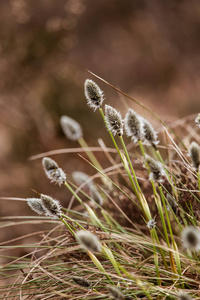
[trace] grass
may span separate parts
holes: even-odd
[[[68,208],[61,207],[62,213],[55,220],[47,216],[23,217],[1,217],[1,230],[11,230],[16,226],[25,226],[30,223],[34,227],[34,231],[27,235],[0,243],[0,252],[2,260],[7,262],[0,267],[1,284],[0,291],[0,299],[122,299],[191,299],[200,299],[199,289],[200,283],[200,273],[199,252],[196,248],[184,247],[182,240],[182,231],[190,225],[199,228],[199,175],[198,170],[194,170],[187,156],[186,140],[191,140],[190,129],[184,124],[185,136],[177,136],[175,128],[171,129],[156,115],[146,108],[164,127],[163,134],[159,134],[159,138],[168,141],[155,148],[153,144],[149,146],[144,146],[144,140],[140,139],[130,148],[129,140],[113,135],[112,127],[106,124],[113,143],[113,148],[106,148],[102,141],[99,147],[89,147],[86,141],[80,142],[81,148],[56,150],[33,157],[32,159],[40,158],[49,155],[57,155],[63,153],[76,152],[87,153],[82,158],[96,173],[93,177],[93,183],[105,200],[102,206],[92,201],[88,186],[83,184],[79,187],[67,179],[63,185],[71,192],[73,201]],[[102,246],[99,252],[92,251],[81,246],[77,241],[76,233],[81,229],[96,235]],[[110,164],[107,169],[103,169],[94,155],[95,151],[102,151]],[[143,163],[146,153],[160,163],[152,170],[151,164]],[[88,288],[72,280],[74,276],[83,278],[91,284]],[[176,203],[176,211],[170,206],[167,195],[171,195]],[[13,256],[17,249],[25,248],[27,253],[22,256]],[[97,106],[103,119],[102,126],[103,131],[105,119],[103,107]],[[111,286],[117,288],[120,294],[112,294]],[[155,219],[155,224],[151,227],[147,224]],[[107,83],[111,87],[126,96],[126,94]],[[159,175],[159,167],[163,168],[164,172]],[[37,230],[37,225],[42,225],[43,230]],[[185,298],[181,298],[180,292],[186,293]],[[129,97],[138,105],[142,104]],[[16,201],[26,201],[26,199],[16,199]],[[154,177],[148,177],[153,172]],[[156,181],[155,175],[159,177]]]

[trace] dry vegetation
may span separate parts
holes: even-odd
[[[1,243],[1,255],[6,262],[1,268],[2,285],[1,290],[1,299],[136,299],[200,299],[199,290],[200,279],[199,274],[199,253],[200,245],[199,216],[199,181],[200,147],[194,141],[198,136],[198,128],[193,119],[192,128],[185,118],[181,124],[167,125],[155,114],[146,108],[150,116],[159,120],[161,129],[158,135],[148,121],[130,109],[125,118],[113,107],[106,105],[102,91],[93,81],[87,80],[85,84],[85,93],[89,106],[96,110],[94,114],[100,113],[103,118],[102,130],[105,130],[104,121],[114,146],[108,149],[103,141],[99,139],[100,147],[88,147],[79,124],[67,117],[62,117],[61,125],[67,137],[78,142],[81,146],[76,149],[66,149],[59,152],[70,152],[80,153],[82,160],[96,171],[93,177],[81,173],[65,174],[61,167],[54,160],[58,152],[54,151],[36,156],[31,159],[41,158],[44,170],[48,178],[59,185],[72,193],[72,197],[68,207],[37,191],[34,198],[24,199],[34,211],[40,214],[30,217],[8,217],[3,220],[2,229],[9,230],[16,227],[31,224],[36,228],[39,223],[43,229],[9,241]],[[101,151],[110,164],[105,170],[96,158],[95,151]],[[24,247],[28,253],[19,257],[9,254],[19,247]],[[122,94],[140,106],[141,104],[118,90]],[[125,132],[134,141],[124,140]],[[51,160],[47,155],[55,156]]]

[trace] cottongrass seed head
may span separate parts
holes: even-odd
[[[84,230],[81,230],[77,232],[76,235],[77,242],[81,244],[83,248],[92,252],[100,252],[102,248],[101,244],[96,236],[88,231]]]
[[[86,182],[87,182],[86,185],[86,186],[91,187],[89,186],[93,185],[93,182],[87,174],[83,172],[79,171],[75,171],[72,173],[72,177],[74,181],[77,185],[80,185]]]
[[[62,116],[60,119],[60,124],[64,133],[67,138],[73,141],[76,141],[80,139],[83,135],[81,127],[79,123],[73,119],[67,116]]]
[[[132,141],[135,143],[142,139],[143,135],[143,130],[141,118],[134,110],[129,108],[129,109],[126,115],[124,120],[124,124],[126,135],[131,137]]]
[[[200,163],[200,147],[196,142],[192,142],[189,148],[189,155],[192,161],[192,164],[196,171],[198,171],[198,170]]]
[[[184,228],[182,232],[182,239],[184,248],[189,248],[191,250],[199,251],[200,249],[200,231],[193,226],[189,226],[185,228]]]
[[[65,183],[66,179],[66,175],[64,171],[60,168],[59,167],[57,163],[52,159],[48,157],[44,157],[42,161],[43,168],[47,177],[47,178],[51,180],[51,182],[55,182],[56,183],[60,186]]]
[[[118,136],[122,136],[123,134],[123,122],[121,114],[117,110],[112,107],[108,105],[105,105],[105,120],[108,127],[108,129],[115,137],[116,133]]]
[[[181,292],[179,293],[178,294],[178,300],[192,300],[191,296],[187,293]]]
[[[145,155],[144,162],[144,164],[148,166],[150,171],[149,178],[149,180],[152,180],[156,182],[162,183],[164,179],[165,175],[165,172],[163,167],[161,163],[157,161],[156,161],[151,157],[149,155]]]
[[[195,121],[196,125],[200,127],[200,112],[197,117],[196,116]]]
[[[104,100],[104,97],[103,92],[97,84],[93,81],[89,79],[88,78],[85,82],[84,86],[85,98],[86,96],[88,106],[95,110],[98,108],[101,108],[102,104]]]
[[[95,201],[98,205],[102,206],[103,204],[103,198],[99,192],[96,186],[92,185],[90,187],[90,195],[93,201]]]
[[[167,205],[167,209],[170,210],[170,207],[172,209],[175,214],[178,208],[178,205],[174,199],[171,195],[167,194],[166,196],[167,202],[168,200],[169,205]]]
[[[143,134],[143,143],[148,146],[152,145],[155,149],[156,147],[156,145],[160,142],[157,139],[157,133],[154,129],[152,125],[145,119],[141,117],[142,126]]]
[[[27,198],[27,203],[31,209],[35,212],[40,215],[44,214],[46,212],[42,204],[41,199],[35,198]]]
[[[84,287],[88,288],[91,287],[91,283],[89,281],[82,277],[74,276],[73,275],[72,279],[76,284],[81,286]]]
[[[106,287],[109,293],[112,297],[112,299],[117,300],[123,300],[124,298],[123,294],[121,292],[117,287],[109,285],[106,286]]]
[[[49,216],[53,218],[58,218],[60,217],[62,212],[61,211],[61,207],[58,201],[56,200],[55,200],[49,196],[42,194],[41,195],[41,202],[47,216]]]

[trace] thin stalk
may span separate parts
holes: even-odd
[[[70,225],[64,220],[62,216],[61,215],[60,219],[66,226],[73,236],[75,236],[75,232],[71,229]]]
[[[115,147],[116,148],[122,162],[124,163],[124,161],[122,155],[120,151],[113,135],[111,131],[109,130],[107,125],[105,121],[105,117],[102,109],[100,108],[99,110],[103,119],[105,124],[106,124],[107,129],[110,135]],[[138,193],[137,189],[130,173],[129,171],[128,173],[126,167],[125,169],[126,171],[130,181],[133,188],[133,190],[135,194],[139,201],[140,201],[140,197]]]

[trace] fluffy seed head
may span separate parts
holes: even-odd
[[[124,297],[120,290],[116,287],[109,285],[106,286],[106,287],[108,291],[114,300],[123,300],[124,298]]]
[[[62,116],[60,119],[60,124],[64,133],[68,139],[75,141],[76,141],[82,137],[83,135],[81,127],[79,123],[73,119],[67,116]]]
[[[135,144],[138,140],[142,140],[143,132],[142,134],[141,118],[133,109],[129,109],[125,117],[124,122],[125,130],[128,137],[129,135]]]
[[[144,144],[149,146],[150,145],[154,146],[158,144],[160,142],[157,139],[157,134],[156,132],[150,123],[145,119],[141,117],[142,126],[143,130],[143,142]]]
[[[189,155],[191,158],[193,167],[196,169],[197,172],[200,164],[200,147],[196,142],[192,142],[189,149]]]
[[[77,243],[78,241],[83,247],[83,248],[88,250],[92,252],[100,252],[102,248],[100,243],[96,236],[88,231],[82,230],[78,231],[76,234]]]
[[[185,248],[190,248],[188,249],[199,251],[200,249],[200,231],[193,226],[188,226],[182,231],[182,235],[183,245]]]
[[[83,287],[90,287],[91,285],[91,283],[89,281],[82,277],[74,276],[72,278],[75,283]]]
[[[53,218],[59,218],[61,215],[61,208],[58,201],[56,200],[55,200],[49,196],[41,194],[41,202],[47,216],[49,216]]]
[[[101,195],[96,187],[97,186],[91,185],[90,188],[90,195],[93,201],[94,200],[98,205],[102,206],[103,204],[103,199]]]
[[[64,171],[60,168],[59,168],[57,163],[53,160],[51,158],[45,157],[42,161],[43,168],[47,177],[47,178],[51,180],[51,182],[55,182],[56,183],[60,186],[65,183],[66,179],[66,175]]]
[[[93,81],[89,79],[88,78],[85,82],[84,88],[85,96],[86,97],[88,106],[95,110],[98,108],[101,108],[101,106],[104,100],[103,93],[99,86]]]
[[[27,198],[27,203],[33,211],[34,211],[38,214],[41,215],[46,212],[45,211],[45,210],[43,206],[42,205],[41,199],[35,198]]]
[[[77,185],[80,185],[86,182],[87,180],[87,184],[86,184],[89,188],[93,183],[93,181],[89,179],[91,178],[85,173],[80,171],[75,171],[72,173],[72,177],[74,181]]]
[[[196,126],[197,124],[200,128],[200,112],[197,117],[196,116],[195,120]]]
[[[157,222],[155,222],[155,216],[153,219],[149,220],[149,222],[147,224],[147,229],[148,227],[151,231],[154,227],[155,228]]]
[[[118,134],[116,135],[122,136],[123,134],[123,123],[121,115],[117,110],[112,107],[108,105],[105,105],[105,120],[107,124],[108,128],[108,130],[112,132],[113,136],[114,135]]]
[[[157,161],[156,161],[151,157],[148,155],[146,155],[144,160],[144,164],[148,164],[147,165],[149,168],[150,172],[149,176],[149,180],[152,180],[156,182],[163,182],[163,177],[165,177],[165,172],[161,163]]]
[[[178,300],[192,300],[191,296],[189,294],[181,292],[181,293],[178,294]]]
[[[173,197],[168,194],[167,195],[166,197],[169,204],[168,206],[167,204],[167,208],[170,209],[171,206],[171,208],[175,213],[178,207],[178,204],[176,202],[173,198]]]

